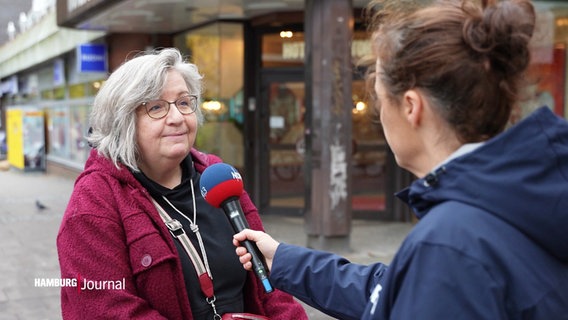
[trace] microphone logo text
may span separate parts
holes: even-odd
[[[237,171],[231,171],[231,174],[233,179],[242,180],[242,178],[239,172]]]

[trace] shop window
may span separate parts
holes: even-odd
[[[535,30],[530,42],[531,54],[531,62],[528,72],[528,84],[523,89],[519,105],[514,108],[511,119],[512,124],[518,122],[536,109],[545,106],[549,108],[561,117],[568,117],[568,109],[565,105],[566,97],[566,46],[568,42],[568,18],[567,14],[568,4],[559,2],[545,1],[534,2],[536,10],[536,23]]]
[[[95,96],[100,88],[104,82],[104,80],[98,80],[94,81],[90,81],[76,84],[69,86],[69,98],[74,99],[80,98],[91,97]]]
[[[49,90],[45,90],[41,91],[40,95],[42,100],[53,100],[54,98],[54,93],[52,89],[47,89]]]
[[[85,97],[85,84],[81,83],[83,84],[79,84],[71,85],[69,87],[69,98],[71,98],[72,99]]]
[[[48,153],[48,155],[68,159],[70,154],[69,125],[70,120],[68,107],[55,107],[47,110]]]
[[[242,168],[244,160],[244,148],[242,127],[243,121],[244,44],[242,24],[232,23],[215,23],[198,29],[193,30],[174,39],[174,44],[196,65],[203,76],[204,88],[202,95],[201,109],[205,117],[205,122],[199,130],[196,141],[196,147],[203,151],[218,155],[233,166]]]
[[[376,109],[372,107],[366,88],[366,83],[362,80],[354,80],[352,86],[352,99],[353,103],[352,114],[353,163],[355,171],[360,171],[368,176],[375,176],[384,173],[386,155],[385,151],[386,147],[386,142],[383,136],[383,132],[376,113]]]
[[[70,159],[79,163],[83,163],[87,160],[89,149],[87,142],[85,138],[87,133],[88,123],[88,114],[90,109],[88,105],[78,105],[70,108],[69,131],[69,139]]]
[[[64,86],[60,86],[62,87],[58,87],[53,90],[53,99],[56,100],[61,100],[65,99],[65,91],[66,91]]]

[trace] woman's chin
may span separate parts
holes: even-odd
[[[169,157],[174,158],[178,158],[182,160],[189,154],[190,150],[190,149],[187,145],[181,146],[183,145],[173,145],[168,151]]]

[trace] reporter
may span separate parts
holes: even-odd
[[[535,25],[535,10],[528,0],[483,1],[455,0],[422,2],[387,0],[372,2],[380,8],[372,15],[374,66],[370,77],[378,100],[376,105],[387,141],[398,164],[420,178],[396,195],[411,206],[420,221],[405,239],[390,265],[377,263],[366,266],[352,263],[336,255],[278,242],[262,232],[247,230],[233,236],[237,254],[244,268],[249,268],[250,255],[238,243],[246,238],[256,242],[270,266],[270,279],[274,286],[337,318],[352,319],[568,319],[568,123],[543,106],[522,121],[506,130],[511,112],[518,102],[524,75],[530,61],[529,44]]]

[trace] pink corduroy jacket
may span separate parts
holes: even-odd
[[[57,244],[61,274],[61,304],[63,319],[193,319],[183,277],[180,260],[173,240],[150,199],[150,195],[126,168],[117,169],[111,161],[99,155],[93,149],[83,171],[77,179],[58,233]],[[308,319],[303,307],[289,295],[277,290],[267,295],[253,273],[249,272],[244,291],[246,312],[265,315],[273,319]],[[239,200],[251,229],[264,230],[258,211],[245,191]],[[222,161],[218,157],[192,150],[191,155],[197,171],[202,172],[208,165]]]

